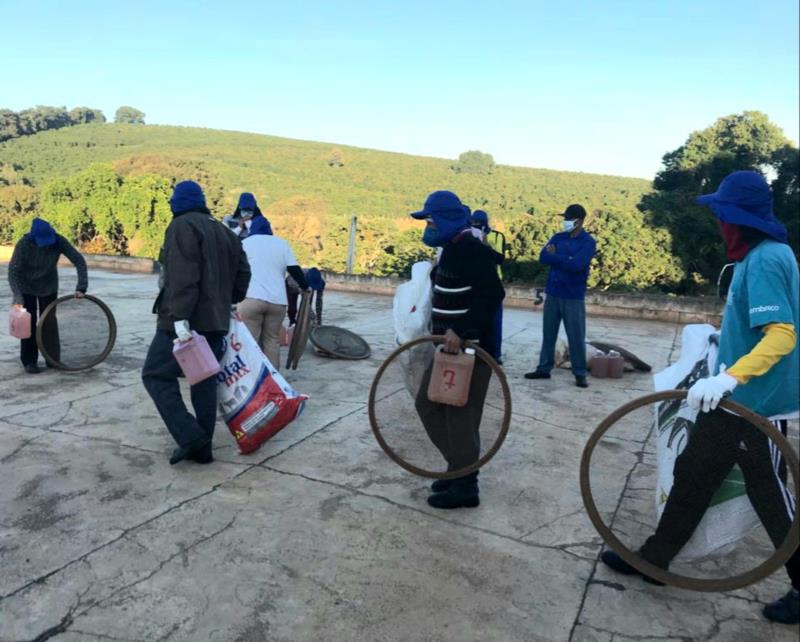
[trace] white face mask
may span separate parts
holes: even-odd
[[[564,220],[563,223],[563,228],[565,232],[572,232],[575,228],[577,224],[578,223],[574,220]]]
[[[247,220],[251,219],[255,211],[246,209],[240,209],[240,215],[243,220]]]

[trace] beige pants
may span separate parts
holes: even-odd
[[[280,357],[279,334],[281,325],[286,313],[286,305],[280,305],[257,299],[245,298],[237,307],[239,313],[246,326],[259,345],[261,349],[275,368],[280,370]]]

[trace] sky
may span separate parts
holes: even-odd
[[[36,105],[88,106],[102,109],[110,120],[119,105],[131,105],[145,112],[148,123],[230,129],[446,158],[474,149],[492,154],[497,163],[651,178],[659,168],[663,154],[681,145],[692,131],[705,128],[722,116],[749,110],[762,110],[796,143],[800,105],[799,20],[797,0],[626,0],[582,1],[498,0],[477,2],[444,0],[226,1],[143,0],[137,3],[0,0],[0,60],[5,61],[0,82],[0,108],[19,110]]]

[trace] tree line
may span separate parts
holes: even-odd
[[[7,109],[0,109],[0,142],[23,136],[29,136],[40,132],[95,122],[102,123],[107,122],[102,110],[86,107],[76,107],[68,111],[65,107],[37,106],[17,112]],[[128,106],[122,106],[116,111],[114,123],[144,124],[145,114],[139,110]]]

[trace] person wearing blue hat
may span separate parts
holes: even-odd
[[[235,211],[231,215],[223,217],[223,222],[236,234],[243,240],[249,236],[252,224],[257,220],[262,219],[266,224],[266,226],[261,225],[262,233],[269,235],[273,234],[270,222],[264,216],[259,208],[254,195],[248,191],[240,194]],[[264,228],[267,232],[263,232]]]
[[[572,204],[567,207],[563,214],[563,231],[554,235],[540,252],[539,262],[549,266],[543,315],[543,335],[539,361],[536,370],[524,374],[525,379],[550,379],[555,362],[555,349],[560,326],[563,321],[568,340],[572,370],[577,387],[588,388],[585,338],[586,330],[585,293],[591,262],[596,252],[596,240],[583,228],[587,210],[579,204]]]
[[[484,243],[493,251],[497,266],[498,275],[502,281],[503,276],[502,265],[505,259],[506,247],[506,240],[504,234],[490,227],[488,215],[485,210],[474,210],[470,218],[470,225],[481,232]],[[491,352],[498,364],[502,365],[502,331],[503,309],[502,303],[496,314],[494,322],[495,326],[494,333],[495,343]]]
[[[772,420],[785,436],[788,420],[800,417],[800,371],[797,337],[800,318],[800,274],[783,225],[773,215],[771,190],[762,175],[753,171],[738,171],[726,176],[715,193],[697,197],[696,202],[709,207],[718,220],[729,260],[736,262],[727,297],[720,336],[716,373],[693,384],[687,398],[689,406],[699,413],[689,440],[674,466],[674,482],[655,534],[646,541],[639,555],[656,566],[666,568],[693,534],[715,493],[735,464],[741,469],[750,500],[776,549],[786,540],[796,509],[795,498],[787,487],[786,466],[779,451],[765,434],[743,419],[718,407],[720,400],[729,395],[731,399]],[[800,550],[785,564],[792,586],[787,595],[764,607],[763,614],[770,620],[783,623],[800,623]],[[602,554],[603,563],[623,574],[638,573],[611,550]]]
[[[217,412],[217,380],[212,377],[191,386],[191,400],[195,415],[190,414],[182,398],[178,380],[182,373],[173,353],[174,341],[190,341],[193,330],[205,337],[217,360],[224,354],[224,340],[229,328],[231,306],[245,297],[250,281],[250,268],[240,240],[210,214],[201,186],[192,181],[183,181],[176,185],[169,202],[173,217],[166,231],[160,257],[162,269],[161,288],[152,310],[157,316],[156,332],[148,351],[141,375],[143,384],[177,445],[170,458],[170,465],[186,460],[204,464],[213,462],[212,443]]]
[[[15,246],[8,269],[8,278],[12,293],[14,307],[24,307],[31,315],[31,336],[21,340],[20,359],[27,374],[37,374],[41,372],[38,363],[39,350],[36,342],[37,306],[39,315],[57,298],[58,284],[58,260],[62,254],[68,258],[76,268],[78,275],[75,297],[82,297],[88,288],[88,275],[85,259],[63,236],[58,235],[48,222],[36,217],[32,222],[30,232],[24,235]],[[59,359],[59,339],[57,322],[54,314],[49,314],[43,328],[43,339],[50,348],[49,352],[54,359]]]
[[[430,247],[442,249],[440,258],[432,273],[433,285],[432,317],[433,335],[444,335],[444,350],[451,353],[460,353],[465,339],[477,343],[491,353],[494,345],[494,317],[505,295],[491,250],[472,234],[467,211],[457,195],[449,191],[437,191],[429,195],[422,210],[410,214],[414,218],[427,221],[422,241]],[[480,455],[480,426],[483,408],[491,374],[490,366],[476,358],[466,406],[458,407],[430,401],[426,395],[432,371],[432,364],[426,369],[415,403],[416,409],[430,439],[443,456],[450,471],[463,469],[477,461]],[[437,480],[432,486],[433,494],[426,500],[433,508],[448,509],[479,506],[478,472],[452,480]]]

